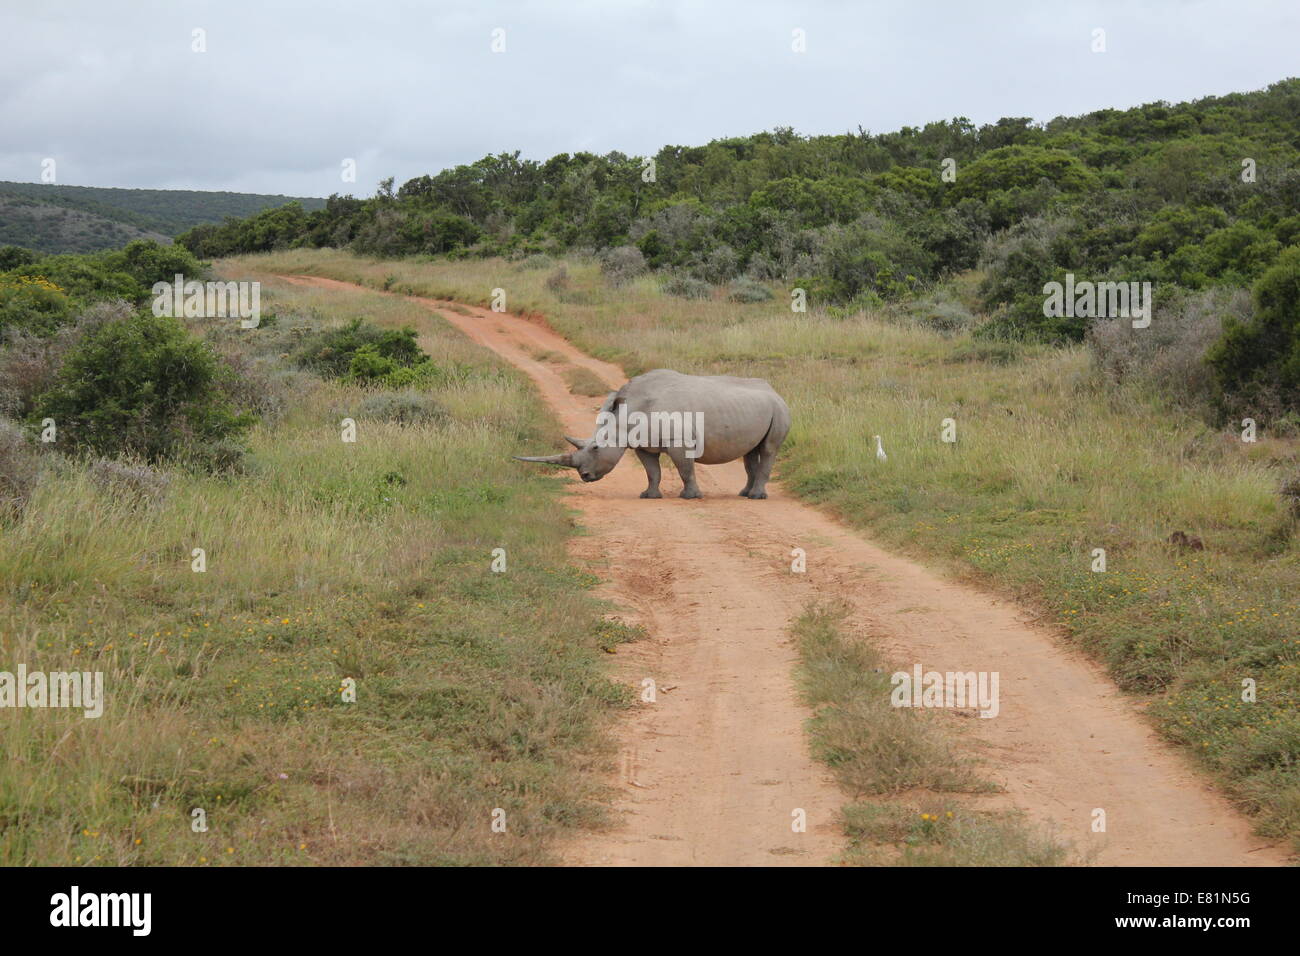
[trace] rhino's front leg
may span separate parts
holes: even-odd
[[[694,459],[686,456],[684,449],[676,449],[674,454],[670,454],[682,480],[683,488],[680,497],[686,499],[695,499],[701,497],[701,493],[695,479],[695,466]]]
[[[636,449],[637,455],[647,474],[648,486],[646,490],[641,493],[640,497],[647,499],[657,499],[662,497],[659,487],[661,477],[660,456],[641,449]]]

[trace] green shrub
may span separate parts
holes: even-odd
[[[1294,215],[1278,221],[1273,230],[1275,238],[1284,246],[1300,245],[1300,215]],[[1,258],[4,250],[0,250]]]
[[[1043,285],[1053,278],[1055,256],[1072,224],[1068,220],[1037,217],[1019,223],[1016,227],[993,236],[986,242],[980,262],[984,275],[979,291],[980,304],[989,311],[1000,305],[1012,303],[1026,295],[1042,296]]]
[[[737,277],[741,266],[740,256],[729,244],[723,243],[710,249],[702,256],[697,256],[691,266],[695,276],[711,284],[720,284]]]
[[[795,176],[773,180],[753,192],[749,201],[754,207],[774,209],[795,214],[805,227],[818,227],[834,222],[849,222],[866,211],[868,198],[874,187],[860,178],[840,176],[819,180]],[[881,175],[907,178],[911,170],[891,171]],[[889,179],[886,185],[894,185],[894,179]]]
[[[306,230],[309,220],[299,202],[291,202],[277,207],[265,209],[245,219],[229,219],[223,224],[203,224],[195,227],[177,237],[177,243],[197,255],[208,257],[224,256],[236,251],[268,251],[278,248],[286,248]]]
[[[342,326],[318,332],[307,339],[297,351],[296,360],[299,365],[325,377],[375,378],[390,373],[400,367],[412,365],[429,358],[417,345],[415,330],[409,327],[395,330],[384,329],[357,318]],[[354,371],[354,358],[361,349],[367,349],[359,360]]]
[[[64,290],[44,277],[14,275],[0,277],[0,341],[12,330],[48,335],[69,320],[74,310],[74,304]]]
[[[1279,242],[1267,233],[1247,222],[1236,222],[1205,237],[1200,247],[1206,272],[1211,276],[1224,278],[1236,284],[1245,284],[1259,277],[1276,258],[1281,247]]]
[[[1227,216],[1222,210],[1212,207],[1200,207],[1170,206],[1159,210],[1140,230],[1134,243],[1136,253],[1145,257],[1156,255],[1172,255],[1176,250],[1189,244],[1201,242],[1210,233],[1227,226]]]
[[[712,286],[706,282],[688,275],[674,275],[665,280],[662,287],[664,292],[674,296],[691,299],[706,299],[712,296]]]
[[[96,303],[78,313],[75,318],[51,334],[39,334],[28,331],[11,330],[0,346],[0,414],[19,421],[29,414],[37,397],[53,386],[64,357],[88,331],[108,321],[129,316],[133,310],[128,303],[117,300]]]
[[[128,244],[121,250],[102,254],[105,265],[129,275],[145,289],[149,289],[157,282],[173,283],[176,274],[182,274],[187,281],[198,277],[203,270],[202,264],[188,249],[180,245],[165,246],[151,240],[137,240]]]
[[[315,385],[315,377],[301,370],[280,368],[271,362],[257,360],[246,352],[232,349],[228,351],[219,351],[219,359],[225,368],[219,378],[222,389],[233,406],[251,412],[265,425],[278,421],[285,411],[290,394],[301,396]]]
[[[0,272],[5,272],[24,265],[28,265],[35,262],[40,258],[40,254],[29,249],[14,245],[0,246]]]
[[[948,333],[971,329],[977,324],[977,319],[968,308],[949,293],[945,292],[936,292],[926,297],[907,303],[903,309],[904,314],[916,323],[941,332]]]
[[[645,258],[640,249],[635,246],[622,246],[606,251],[600,258],[601,271],[607,282],[614,287],[623,286],[646,271],[647,266]]]
[[[1034,187],[1042,180],[1048,180],[1055,188],[1067,193],[1083,192],[1098,185],[1098,179],[1079,159],[1067,152],[1034,146],[1015,145],[989,151],[960,171],[952,191],[956,197],[983,197],[993,192]]]
[[[811,282],[810,294],[814,301],[850,302],[869,292],[883,300],[897,299],[913,291],[921,277],[932,273],[933,260],[929,254],[895,227],[873,218],[867,218],[848,227],[838,228],[831,232],[819,258],[817,274]]]
[[[1258,403],[1266,411],[1294,411],[1300,407],[1300,246],[1291,246],[1282,252],[1275,264],[1263,274],[1253,287],[1254,316],[1246,322],[1231,316],[1225,323],[1223,335],[1210,351],[1209,360],[1228,405]]]
[[[734,280],[731,284],[728,297],[731,301],[741,303],[754,303],[772,300],[775,296],[768,286],[749,277],[741,277]]]
[[[120,253],[103,253],[92,255],[56,255],[44,256],[32,263],[19,266],[11,270],[6,277],[42,277],[57,286],[70,297],[84,303],[105,299],[119,298],[134,303],[141,303],[149,290],[123,269]]]
[[[394,360],[382,354],[376,344],[366,344],[353,351],[348,372],[344,377],[345,381],[366,382],[385,377],[395,371],[399,366]]]
[[[384,376],[380,384],[390,388],[437,388],[450,384],[462,382],[474,377],[482,377],[483,373],[472,366],[459,363],[437,365],[430,359],[407,366],[401,366]]]
[[[251,415],[238,414],[230,405],[218,381],[223,367],[207,345],[191,336],[176,319],[143,312],[107,322],[88,332],[67,354],[52,389],[37,398],[31,419],[53,418],[58,428],[58,444],[105,455],[133,454],[150,463],[177,456],[224,461],[231,456],[227,451],[210,457],[207,446],[234,439],[255,420]]]
[[[976,327],[973,333],[976,338],[1001,340],[1012,339],[1057,344],[1082,341],[1093,319],[1080,315],[1044,316],[1045,295],[1040,291],[1017,296],[1010,304],[995,311],[989,319]],[[1052,277],[1056,281],[1064,281],[1064,272]]]
[[[1215,394],[1214,374],[1205,357],[1222,334],[1226,319],[1248,320],[1252,312],[1249,294],[1241,289],[1213,288],[1194,292],[1181,292],[1156,305],[1150,327],[1134,329],[1129,319],[1105,319],[1092,322],[1086,338],[1096,371],[1109,382],[1144,386],[1163,401],[1199,412],[1211,412]]]

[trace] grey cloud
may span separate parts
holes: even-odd
[[[0,179],[36,181],[44,156],[57,159],[60,183],[222,189],[299,194],[371,193],[377,180],[392,174],[398,180],[516,148],[532,159],[581,150],[646,154],[667,143],[690,144],[787,125],[805,133],[841,132],[859,125],[876,132],[963,115],[980,124],[1008,115],[1045,119],[1101,108],[1259,88],[1295,73],[1300,7],[1266,0],[1181,0],[1058,2],[1051,0],[812,2],[725,0],[678,2],[566,0],[474,0],[281,3],[178,0],[113,3],[82,0],[52,8],[5,12],[0,53]],[[348,156],[358,160],[357,183],[342,183],[339,163]],[[1090,53],[1091,30],[1106,29],[1107,53]],[[807,54],[791,52],[791,30],[807,31]],[[191,53],[191,30],[206,30],[207,53]],[[505,28],[507,52],[490,52],[490,33]]]

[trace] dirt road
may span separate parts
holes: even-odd
[[[604,593],[646,628],[650,639],[619,647],[619,676],[639,688],[644,677],[657,682],[657,703],[643,703],[621,728],[622,760],[617,828],[585,838],[567,851],[572,863],[599,865],[813,865],[833,862],[843,840],[835,815],[845,800],[822,765],[811,760],[791,674],[797,656],[785,629],[810,597],[846,598],[889,661],[939,671],[999,671],[1002,709],[996,719],[963,720],[962,737],[982,762],[982,773],[1006,787],[996,803],[1022,809],[1104,865],[1281,865],[1287,854],[1251,833],[1248,823],[1147,726],[1134,703],[1120,694],[1100,670],[1011,603],[942,578],[910,560],[889,553],[772,484],[765,502],[736,497],[746,478],[740,463],[697,468],[703,499],[680,501],[677,475],[665,461],[663,500],[640,500],[645,474],[632,455],[600,483],[572,485],[572,500],[590,534],[575,539],[575,556],[604,581]],[[528,374],[570,434],[590,435],[599,400],[571,395],[560,372],[579,365],[614,387],[626,381],[621,369],[585,355],[540,323],[476,308],[461,314],[434,300],[415,299]],[[285,279],[344,292],[359,287],[313,276]],[[791,549],[807,551],[807,573],[791,573]],[[1106,833],[1091,832],[1095,808],[1106,811]],[[807,832],[792,831],[794,811],[806,812]],[[562,355],[566,364],[534,358],[545,351]]]

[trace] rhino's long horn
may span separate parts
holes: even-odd
[[[566,453],[550,456],[513,456],[518,460],[523,461],[557,465],[567,467],[574,467],[571,453]]]
[[[586,442],[568,435],[564,435],[565,440],[567,441],[576,448],[585,448]]]

